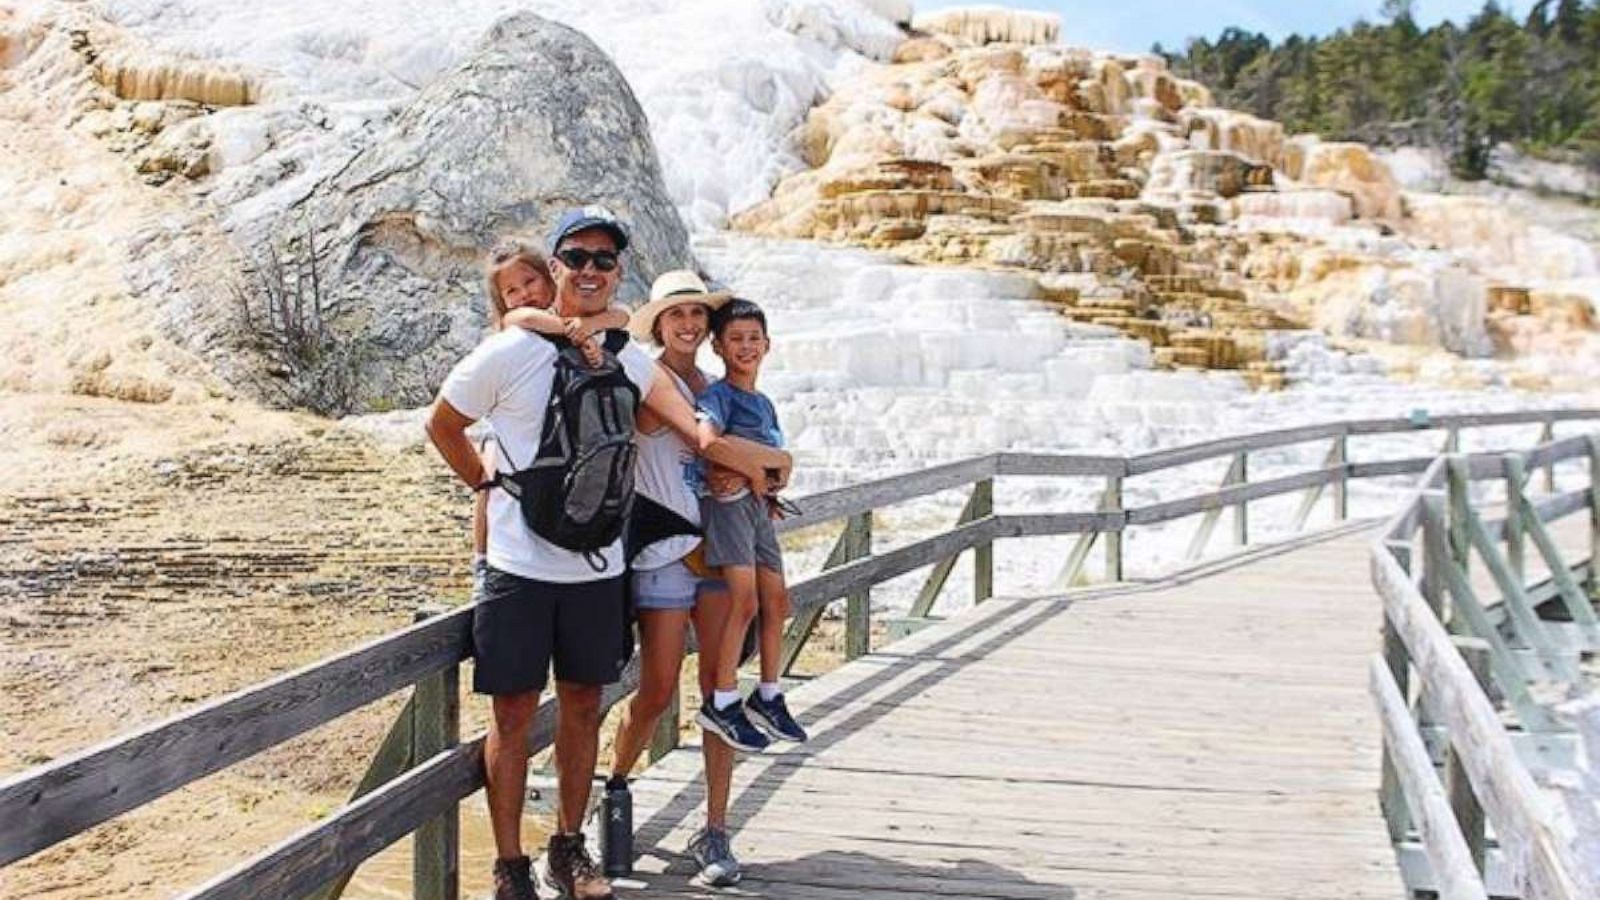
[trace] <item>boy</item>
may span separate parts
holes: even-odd
[[[783,626],[789,610],[781,553],[772,522],[776,500],[767,496],[787,484],[787,470],[769,470],[767,484],[755,485],[717,475],[711,478],[701,502],[706,565],[720,569],[731,596],[730,618],[717,646],[701,650],[717,654],[715,690],[702,706],[696,720],[736,749],[752,752],[765,748],[772,739],[803,742],[808,736],[788,710],[778,684]],[[725,434],[781,449],[783,440],[773,403],[755,387],[760,367],[770,347],[764,313],[754,302],[735,298],[711,314],[713,349],[725,363],[726,377],[708,387],[697,401],[701,444],[705,446]],[[744,635],[759,606],[760,686],[742,705],[737,690],[737,671]]]

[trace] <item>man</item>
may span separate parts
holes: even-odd
[[[535,456],[554,379],[557,350],[547,339],[518,328],[489,337],[453,369],[443,385],[426,427],[430,437],[453,471],[476,490],[489,489],[489,536],[484,598],[474,612],[474,691],[490,695],[493,715],[485,746],[486,791],[498,857],[495,867],[496,900],[534,900],[531,864],[522,847],[520,828],[528,759],[527,736],[550,665],[554,664],[559,710],[555,743],[559,790],[557,827],[549,842],[540,879],[553,890],[576,900],[611,898],[613,893],[585,846],[581,829],[596,761],[602,687],[619,679],[626,657],[625,564],[620,540],[596,553],[572,552],[548,542],[527,528],[516,500],[490,485],[490,477],[464,430],[481,417],[492,423],[498,442],[499,466],[505,472],[527,467]],[[555,308],[564,318],[581,318],[605,311],[623,276],[621,253],[629,246],[626,228],[606,208],[592,206],[565,212],[549,237],[550,269],[556,288]],[[631,343],[616,353],[626,378],[638,387],[644,405],[692,442],[696,427],[693,410],[667,378],[655,378],[655,362]],[[760,466],[725,444],[707,452],[712,459],[759,478]],[[591,336],[578,333],[574,341],[583,345]]]

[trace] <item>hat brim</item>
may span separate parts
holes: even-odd
[[[559,250],[562,242],[573,235],[583,231],[594,229],[606,231],[611,235],[619,253],[627,249],[630,242],[628,234],[622,225],[616,221],[592,217],[578,220],[554,235],[548,242],[549,248],[548,252],[553,255]]]
[[[677,306],[695,304],[707,306],[710,310],[716,310],[732,299],[732,293],[727,290],[706,293],[688,292],[675,294],[649,301],[631,313],[628,328],[634,339],[642,343],[655,343],[653,332],[656,319],[668,309]]]

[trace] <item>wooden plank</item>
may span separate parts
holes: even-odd
[[[1304,489],[1317,484],[1325,484],[1337,479],[1341,475],[1338,471],[1319,469],[1226,488],[1206,494],[1158,503],[1128,511],[1128,524],[1133,525],[1153,524],[1179,518],[1212,509],[1239,505],[1246,502]]]
[[[1411,719],[1408,707],[1391,676],[1387,665],[1380,657],[1374,657],[1370,666],[1371,689],[1378,704],[1386,748],[1390,751],[1407,804],[1427,852],[1442,900],[1487,900],[1488,896],[1470,851],[1459,830],[1449,802],[1435,775],[1431,761]]]
[[[1508,564],[1519,585],[1525,582],[1526,577],[1524,528],[1522,516],[1526,471],[1521,456],[1511,452],[1503,457],[1508,512],[1503,530]]]
[[[1003,535],[999,518],[990,518],[865,559],[851,562],[796,583],[790,587],[791,607],[795,614],[849,593],[932,563]]]
[[[411,684],[466,657],[470,644],[471,607],[464,607],[258,685],[205,704],[65,758],[0,780],[0,865],[15,861]]]
[[[1123,457],[1043,454],[1004,452],[998,454],[995,474],[1001,476],[1039,476],[1068,477],[1122,475],[1126,474],[1127,462]]]
[[[1589,584],[1591,595],[1600,596],[1600,436],[1590,435],[1588,439],[1589,458],[1590,462],[1589,471],[1590,482],[1588,503],[1590,515],[1589,520],[1591,544],[1590,560],[1591,564]]]
[[[1284,446],[1329,438],[1345,432],[1346,423],[1336,422],[1240,435],[1136,456],[1127,460],[1126,475],[1133,476],[1239,453]]]
[[[781,534],[874,510],[941,491],[958,488],[995,475],[997,462],[994,454],[940,465],[913,472],[848,486],[803,497],[796,502],[802,508],[802,515],[775,522],[776,531]]]
[[[1578,435],[1537,446],[1525,454],[1525,461],[1527,468],[1531,469],[1554,466],[1558,462],[1586,457],[1588,453],[1587,436]]]
[[[1032,537],[1074,534],[1093,535],[1101,532],[1118,533],[1124,530],[1126,524],[1124,515],[1120,512],[1107,510],[1093,513],[1052,513],[1008,514],[995,517],[998,536],[1007,537]],[[1100,503],[1107,504],[1117,502],[1115,494],[1103,493]]]
[[[1495,712],[1445,632],[1403,571],[1383,553],[1371,556],[1372,576],[1389,616],[1404,639],[1420,678],[1426,685],[1456,746],[1462,750],[1462,762],[1475,792],[1504,842],[1515,841],[1529,854],[1525,890],[1553,900],[1573,900],[1594,895],[1592,886],[1580,880],[1566,837],[1551,820],[1535,783],[1522,765]]]
[[[265,897],[301,897],[387,847],[481,787],[482,738],[436,756],[325,819],[302,830],[255,857],[180,895],[185,900],[254,900]]]

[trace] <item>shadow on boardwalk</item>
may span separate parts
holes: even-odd
[[[742,896],[792,900],[874,900],[891,897],[990,898],[1009,900],[1074,900],[1079,894],[1071,887],[1036,883],[1017,872],[981,860],[965,859],[922,865],[851,851],[822,851],[791,860],[768,862],[749,867],[742,882],[736,888],[716,890],[686,884],[694,869],[687,859],[676,859],[666,870],[672,885],[662,885],[670,896],[738,897]],[[656,891],[645,891],[644,896],[660,896]]]

